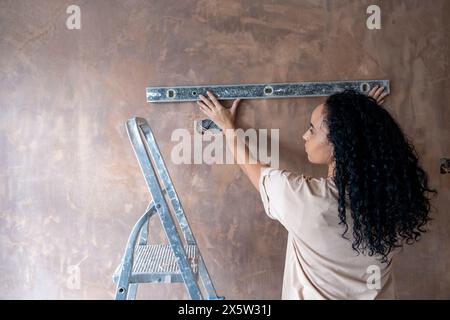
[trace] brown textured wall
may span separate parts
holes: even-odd
[[[450,259],[449,176],[439,175],[439,157],[450,155],[449,128],[449,27],[450,1],[395,0],[389,1],[190,1],[182,0],[147,1],[141,0],[49,1],[0,0],[0,298],[111,299],[114,293],[111,277],[123,251],[130,229],[147,205],[148,194],[125,131],[124,122],[132,116],[146,117],[153,128],[163,154],[169,158],[171,147],[170,134],[175,127],[193,129],[193,120],[204,118],[194,103],[150,105],[145,102],[144,88],[150,85],[178,85],[347,80],[384,78],[391,80],[392,94],[386,106],[414,141],[432,185],[440,191],[430,233],[418,244],[404,250],[395,268],[400,298],[450,298]],[[286,235],[281,226],[265,216],[259,195],[236,165],[176,165],[166,162],[219,294],[238,299],[279,299],[281,291]],[[319,176],[326,175],[326,168],[308,164],[301,136],[308,124],[311,111],[323,99],[288,99],[245,102],[240,109],[238,124],[244,127],[280,128],[280,167]],[[182,285],[171,286],[145,286],[137,298],[186,298]],[[370,31],[365,26],[367,5],[376,3],[382,8],[382,30]],[[72,3],[81,6],[82,30],[67,30],[65,9]],[[70,271],[79,266],[80,289],[71,284]]]

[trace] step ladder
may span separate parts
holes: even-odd
[[[135,299],[139,283],[178,283],[183,282],[191,300],[203,300],[205,295],[207,300],[222,300],[224,297],[218,297],[180,202],[152,132],[146,120],[142,118],[131,118],[126,123],[126,127],[129,138],[143,174],[152,199],[145,212],[136,223],[129,237],[124,255],[121,262],[113,276],[113,281],[117,284],[115,300],[131,300]],[[148,244],[148,231],[149,221],[155,215],[159,216],[169,244]],[[176,225],[165,198],[169,198],[176,220]],[[203,292],[199,289],[199,277],[203,286]],[[183,241],[176,227],[178,226],[183,236]]]

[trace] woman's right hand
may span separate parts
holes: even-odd
[[[379,105],[383,104],[385,100],[385,98],[390,94],[387,92],[382,93],[385,89],[385,87],[381,86],[381,87],[377,85],[378,86],[373,87],[367,95],[375,99]]]

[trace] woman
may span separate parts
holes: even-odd
[[[260,193],[266,213],[270,218],[278,220],[288,231],[288,237],[282,294],[282,299],[393,299],[397,297],[392,271],[392,261],[403,244],[417,241],[429,219],[430,203],[429,195],[437,192],[428,188],[427,175],[419,165],[414,148],[404,135],[396,122],[381,105],[388,94],[380,87],[375,87],[366,95],[349,90],[331,95],[326,101],[315,108],[311,116],[310,126],[303,137],[309,162],[328,165],[328,178],[315,178],[262,165],[245,163],[240,166]],[[233,150],[237,138],[234,122],[239,100],[235,100],[230,109],[224,108],[212,93],[208,92],[209,99],[201,95],[198,103],[202,111],[222,129],[228,145],[236,158],[236,154],[242,153],[250,160],[249,148],[244,144],[236,144],[244,150]]]

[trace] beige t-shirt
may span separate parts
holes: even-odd
[[[266,214],[272,219],[278,220],[288,231],[288,235],[282,293],[282,299],[397,299],[392,270],[392,260],[388,264],[380,262],[379,256],[370,256],[356,253],[351,247],[352,233],[352,225],[348,200],[346,210],[349,229],[346,235],[349,241],[341,237],[345,226],[339,225],[338,208],[338,189],[332,178],[315,178],[278,169],[263,166],[259,182],[259,188]]]

